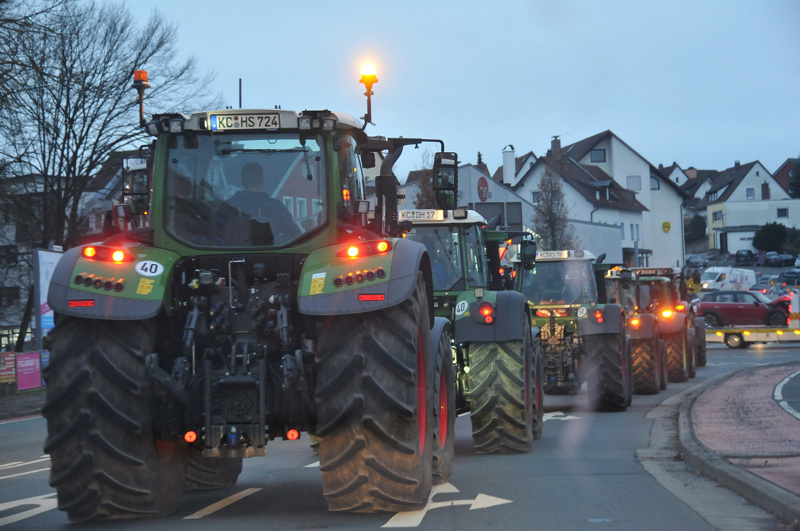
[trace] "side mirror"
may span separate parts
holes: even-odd
[[[521,263],[524,268],[529,270],[532,269],[535,263],[537,247],[535,240],[531,239],[523,239],[520,243],[520,250],[519,255]]]
[[[438,152],[434,154],[434,160],[432,180],[432,184],[434,196],[434,204],[436,209],[454,209],[456,205],[458,186],[457,182],[458,178],[457,171],[457,154],[453,152]]]
[[[620,280],[621,284],[624,289],[630,289],[632,282],[632,272],[629,270],[621,270],[620,273]]]
[[[376,162],[375,153],[370,151],[365,151],[361,153],[361,162],[363,168],[375,168]]]

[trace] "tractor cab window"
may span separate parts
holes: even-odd
[[[426,248],[430,259],[433,278],[433,291],[444,291],[464,289],[464,285],[461,266],[461,252],[459,244],[459,231],[457,227],[433,226],[416,226],[408,233],[407,238],[422,243]]]
[[[356,153],[356,141],[351,135],[341,134],[335,138],[335,145],[338,155],[340,180],[341,186],[340,203],[343,209],[352,214],[356,214],[358,202],[365,199],[364,179],[360,159]]]
[[[564,261],[538,261],[532,270],[524,270],[523,291],[527,298],[535,304],[585,304],[597,302],[597,295],[594,282],[594,274],[591,264],[588,260],[568,260]]]
[[[478,227],[472,226],[463,228],[464,249],[466,265],[466,278],[469,289],[488,286],[487,269],[488,266],[482,240],[480,236]]]
[[[164,222],[166,231],[179,241],[194,247],[233,248],[286,246],[323,225],[327,219],[325,211],[326,185],[321,140],[315,135],[260,132],[256,134],[232,134],[216,135],[188,133],[170,136],[167,153],[164,205]]]

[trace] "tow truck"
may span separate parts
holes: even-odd
[[[735,327],[707,328],[705,332],[706,343],[723,343],[730,348],[746,348],[755,343],[787,343],[800,341],[800,311],[800,296],[798,290],[792,290],[792,298],[789,309],[788,327],[764,327],[760,326],[746,327]]]

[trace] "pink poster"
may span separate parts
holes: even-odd
[[[40,356],[39,352],[30,352],[28,353],[18,353],[16,357],[17,381],[17,389],[21,390],[41,387],[42,380],[41,375]]]

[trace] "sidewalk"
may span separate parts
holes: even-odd
[[[680,448],[686,462],[708,477],[797,527],[800,520],[800,420],[782,408],[774,398],[775,389],[784,379],[800,370],[799,363],[752,368],[706,381],[682,403],[679,418]]]

